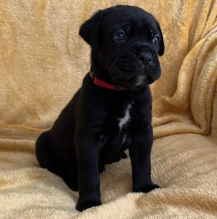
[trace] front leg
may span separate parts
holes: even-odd
[[[129,148],[130,155],[132,168],[133,190],[133,192],[144,192],[146,193],[154,189],[159,188],[159,186],[153,183],[151,179],[151,150],[153,142],[153,133],[152,129],[151,124],[144,124],[143,127],[133,133],[133,137],[131,146]]]
[[[75,142],[77,155],[78,173],[78,181],[79,195],[79,199],[76,208],[78,211],[82,211],[87,209],[88,208],[96,206],[101,205],[100,190],[100,181],[98,167],[98,155],[99,141],[92,135],[90,133],[86,134],[81,134],[81,132],[77,132]]]

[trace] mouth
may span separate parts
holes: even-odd
[[[161,70],[157,55],[150,52],[151,53],[144,53],[144,59],[143,59],[136,54],[137,53],[131,51],[122,56],[117,59],[112,61],[112,64],[110,61],[109,68],[110,76],[111,76],[113,83],[123,86],[128,87],[132,87],[139,88],[152,83],[160,77]],[[152,57],[151,62],[147,61],[146,56]]]
[[[151,51],[144,51],[139,56],[136,52],[131,50],[130,52],[123,52],[125,53],[119,51],[119,54],[115,53],[111,53],[113,54],[108,56],[106,54],[101,61],[102,61],[103,65],[101,65],[99,69],[95,69],[96,75],[99,79],[114,87],[122,87],[124,91],[125,89],[134,90],[139,90],[152,83],[160,77],[161,71],[160,65],[157,54],[155,54]]]
[[[141,63],[134,64],[130,63],[120,67],[119,62],[115,65],[111,66],[110,71],[111,78],[113,79],[113,83],[123,86],[128,87],[141,87],[151,83],[159,78],[160,72],[158,68],[148,66],[148,67]]]
[[[147,74],[142,74],[144,75],[140,75],[134,76],[127,80],[120,79],[119,82],[120,85],[128,87],[130,86],[131,87],[139,87],[144,85],[147,80],[148,76]]]

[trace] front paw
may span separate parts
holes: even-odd
[[[79,200],[76,206],[76,210],[77,210],[81,212],[84,210],[85,210],[92,207],[98,206],[102,204],[101,200],[86,200],[82,201],[81,199],[81,201]]]
[[[140,192],[147,193],[155,189],[162,188],[156,184],[151,184],[151,185],[140,187],[142,188],[133,188],[133,192]]]

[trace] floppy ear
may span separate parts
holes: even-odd
[[[79,35],[93,48],[97,48],[99,45],[99,26],[102,19],[103,11],[98,11],[89,19],[82,24],[79,31]]]
[[[158,51],[159,56],[162,56],[164,53],[164,49],[165,49],[164,45],[164,41],[163,36],[159,23],[157,21],[157,27],[160,33],[160,39],[161,37],[160,42],[160,46],[159,53]]]

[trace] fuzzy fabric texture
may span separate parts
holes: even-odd
[[[54,219],[85,218],[121,218],[125,219],[136,218],[147,218],[151,219],[166,218],[199,218],[208,219],[217,218],[217,95],[216,91],[217,73],[217,0],[189,1],[170,1],[158,0],[154,1],[120,0],[89,1],[85,0],[30,0],[26,1],[14,0],[0,1],[0,182],[0,218],[50,218]],[[101,191],[103,205],[80,213],[74,209],[78,199],[78,193],[70,190],[59,177],[39,167],[34,150],[36,137],[43,131],[50,128],[60,112],[80,86],[83,76],[89,71],[90,65],[89,55],[90,51],[88,46],[78,35],[80,25],[96,11],[116,4],[124,4],[137,5],[152,13],[158,20],[163,30],[166,50],[164,56],[160,59],[162,67],[162,77],[151,86],[153,97],[153,123],[155,139],[152,156],[152,177],[154,182],[163,187],[148,194],[132,193],[132,186],[130,160],[128,159],[107,166],[107,170],[101,175]]]

